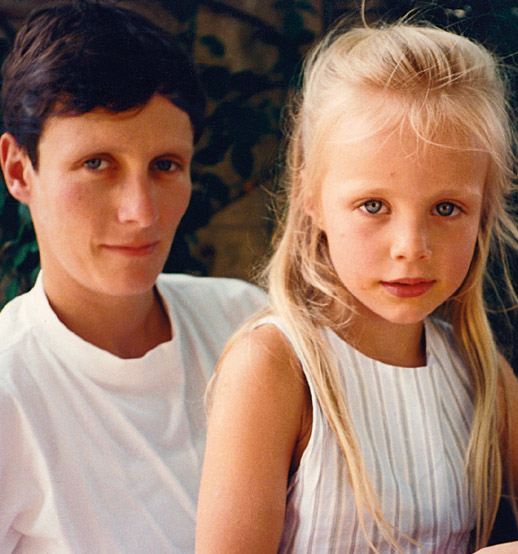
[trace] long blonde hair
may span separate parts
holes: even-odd
[[[486,544],[494,521],[502,487],[502,458],[498,437],[497,389],[501,380],[501,362],[485,311],[483,293],[488,257],[491,251],[500,257],[510,300],[516,302],[505,260],[506,245],[518,248],[518,232],[512,220],[507,202],[511,192],[514,161],[512,151],[513,139],[506,96],[505,79],[494,56],[481,46],[463,37],[425,25],[398,23],[374,28],[334,29],[314,48],[305,61],[302,89],[295,94],[291,107],[291,128],[287,146],[284,176],[285,207],[274,243],[274,253],[265,272],[273,312],[281,315],[314,382],[318,399],[336,436],[345,459],[361,523],[365,532],[364,510],[371,514],[381,531],[398,550],[397,531],[385,519],[365,468],[348,410],[337,367],[321,329],[336,324],[330,317],[332,303],[348,296],[331,263],[325,237],[307,213],[307,204],[318,192],[325,141],[334,125],[348,117],[361,116],[366,136],[403,126],[413,129],[424,144],[432,142],[446,130],[462,144],[475,144],[489,154],[490,165],[485,185],[482,214],[475,252],[467,277],[458,291],[439,309],[439,315],[452,324],[459,348],[469,369],[474,395],[475,412],[465,469],[473,486],[477,518],[476,543],[478,548]]]

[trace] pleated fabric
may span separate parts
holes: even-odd
[[[433,554],[467,553],[470,532],[475,522],[473,506],[464,468],[473,414],[473,397],[467,370],[455,347],[451,327],[443,322],[429,318],[425,321],[426,344],[426,366],[414,368],[391,366],[366,357],[329,330],[324,331],[338,361],[350,414],[367,468],[387,521],[418,543],[420,548],[400,536],[400,544],[404,552],[421,553],[425,549]],[[310,375],[304,366],[313,404],[313,420],[311,437],[297,472],[291,478],[288,489],[285,525],[279,553],[320,554],[335,553],[364,554],[369,552],[369,547],[361,528],[344,460],[335,437],[318,402]],[[367,533],[381,553],[397,552],[383,537],[370,517],[366,514]],[[268,319],[286,333],[281,320],[277,318]]]

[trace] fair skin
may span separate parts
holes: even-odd
[[[229,350],[220,367],[216,391],[211,405],[205,458],[199,500],[196,535],[196,553],[219,554],[250,553],[273,554],[277,552],[283,528],[288,478],[297,468],[311,431],[311,401],[297,361],[285,339],[274,326],[264,325],[243,337]]]
[[[503,455],[509,454],[509,458],[512,465],[514,483],[518,483],[518,410],[511,408],[511,420],[509,423],[510,432],[508,438],[507,435],[505,425],[503,425],[504,417],[501,417],[500,427],[499,431],[500,435],[501,451]],[[518,406],[518,380],[509,364],[501,357],[502,374],[502,378],[497,395],[500,402],[499,408],[502,414],[505,410],[502,399],[505,398],[504,387],[507,391],[507,397],[511,406]],[[514,541],[484,548],[476,551],[476,554],[518,554],[518,541]],[[507,477],[504,473],[504,492],[506,488]]]
[[[507,425],[500,425],[499,431],[501,435],[501,447],[502,455],[509,459],[513,473],[513,482],[518,485],[518,409],[512,409],[518,405],[518,380],[510,365],[502,358],[501,361],[503,371],[500,385],[500,389],[497,394],[501,404],[499,407],[503,413],[505,408],[502,401],[505,397],[503,389],[506,389],[508,402],[511,408],[510,413],[510,420]],[[477,552],[477,554],[518,554],[518,541],[488,547]],[[506,484],[508,475],[504,474],[504,492],[506,492]]]
[[[154,288],[155,281],[165,262],[177,227],[188,205],[191,190],[190,165],[193,148],[193,133],[188,115],[162,96],[156,94],[142,107],[117,114],[99,108],[79,116],[53,115],[46,120],[38,146],[38,169],[34,168],[25,151],[9,133],[0,137],[0,157],[7,186],[11,194],[29,207],[38,239],[45,292],[53,309],[67,327],[86,340],[123,358],[139,357],[158,344],[169,340],[172,335],[169,319]]]
[[[309,211],[314,221],[327,237],[332,262],[341,282],[354,298],[354,307],[359,315],[348,330],[356,348],[370,357],[399,366],[419,366],[425,363],[421,341],[423,319],[458,290],[466,275],[473,255],[479,225],[488,158],[485,154],[436,146],[422,146],[411,132],[377,135],[360,141],[344,141],[351,126],[348,121],[336,126],[329,138],[330,147],[326,159],[328,169],[324,174],[318,197],[309,202]]]
[[[430,148],[413,157],[416,144],[410,134],[373,137],[351,145],[339,139],[348,134],[342,126],[329,140],[326,151],[328,164],[317,197],[308,202],[307,209],[315,224],[326,233],[334,266],[342,282],[354,295],[357,314],[352,329],[345,338],[370,357],[395,365],[418,366],[426,363],[422,338],[423,320],[457,290],[467,273],[476,241],[488,160],[485,155],[471,151]],[[220,363],[217,385],[212,398],[197,520],[196,550],[197,554],[274,553],[278,551],[283,528],[288,480],[297,468],[311,433],[311,400],[296,356],[279,330],[272,325],[263,325],[240,337],[231,347]],[[342,322],[337,308],[337,326]]]
[[[518,541],[512,542],[493,546],[484,548],[478,551],[477,550],[477,554],[518,554]]]

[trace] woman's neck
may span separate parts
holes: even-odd
[[[158,345],[171,339],[173,332],[169,316],[155,287],[144,294],[126,297],[100,296],[83,291],[79,301],[69,302],[63,301],[63,294],[58,299],[48,296],[49,302],[58,317],[67,328],[88,342],[119,357],[127,359],[141,357],[147,352]]]

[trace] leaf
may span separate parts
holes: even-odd
[[[315,39],[315,34],[311,31],[307,29],[303,29],[297,34],[296,39],[299,45],[304,45],[312,43]]]
[[[278,59],[273,68],[273,72],[289,76],[293,76],[299,71],[296,71],[299,66],[301,58],[298,49],[294,48],[286,48],[279,51]]]
[[[22,223],[32,225],[32,220],[28,206],[25,204],[19,203],[18,206],[18,214]]]
[[[5,186],[0,179],[0,215],[5,205],[5,204],[7,196],[8,196],[7,190]]]
[[[205,35],[200,38],[200,42],[206,46],[209,50],[212,55],[216,57],[223,57],[225,54],[225,47],[223,43],[216,37],[212,35]]]
[[[302,16],[294,10],[289,10],[286,14],[283,19],[283,24],[284,32],[290,37],[294,38],[298,36],[304,29],[304,22]]]
[[[180,235],[178,232],[175,236],[170,253],[165,265],[164,270],[165,273],[186,273],[198,275],[208,275],[208,267],[198,259],[191,255],[187,239],[187,235]]]
[[[194,162],[199,164],[212,166],[221,162],[224,158],[227,151],[232,143],[232,141],[228,136],[224,137],[218,137],[213,134],[211,137],[207,146],[196,153],[194,157]]]
[[[29,277],[31,286],[34,285],[35,282],[37,278],[38,274],[40,270],[40,264],[38,263],[35,268],[31,271]]]
[[[213,173],[208,172],[203,174],[200,180],[201,183],[208,196],[217,200],[217,201],[226,203],[229,199],[229,188],[221,178]]]
[[[231,89],[230,74],[229,69],[223,66],[211,66],[203,69],[200,74],[201,79],[205,87],[206,92],[209,97],[216,100],[221,100],[228,94]]]
[[[30,243],[26,243],[19,246],[13,259],[13,266],[16,268],[23,264],[30,250]]]
[[[179,230],[185,233],[193,232],[199,228],[208,224],[213,214],[213,208],[211,204],[210,199],[204,191],[193,190],[189,206],[184,216],[181,221]]]
[[[228,120],[228,133],[232,138],[234,143],[239,144],[239,143],[250,146],[258,142],[260,138],[272,132],[272,128],[268,116],[264,111],[248,105],[244,106],[236,106]]]
[[[268,82],[267,78],[263,75],[259,75],[250,70],[244,70],[234,73],[231,77],[231,82],[233,87],[243,93],[262,85]]]
[[[238,142],[232,149],[231,158],[232,166],[240,176],[245,180],[249,179],[252,174],[254,163],[254,157],[251,148]]]
[[[198,3],[191,0],[160,0],[160,3],[177,19],[181,22],[185,22],[189,20],[194,18],[197,13],[198,9]]]
[[[293,0],[276,0],[273,4],[273,8],[275,9],[282,10],[288,10],[293,8]]]
[[[310,2],[304,1],[296,1],[295,4],[296,8],[300,10],[305,11],[312,14],[316,14],[317,13],[314,7]]]
[[[17,278],[15,278],[10,281],[6,287],[5,292],[5,298],[6,302],[8,302],[16,297],[18,294],[20,286],[20,280]]]

